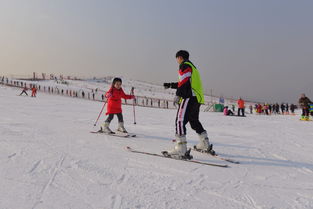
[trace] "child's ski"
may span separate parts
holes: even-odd
[[[130,151],[130,152],[142,154],[153,156],[165,158],[177,160],[181,160],[182,161],[194,163],[204,165],[212,166],[221,167],[225,168],[229,166],[228,165],[222,164],[209,163],[201,161],[195,160],[188,160],[173,158],[169,156],[164,156],[166,155],[159,154],[148,152],[143,151],[135,150],[128,146],[127,148],[126,146],[126,150]]]
[[[90,131],[90,133],[103,134],[111,136],[122,137],[126,138],[131,137],[136,137],[136,134],[128,133],[115,132],[109,133],[102,132],[101,130],[97,131]]]

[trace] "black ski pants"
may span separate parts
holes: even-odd
[[[302,111],[302,116],[309,116],[309,109],[307,108],[303,108]]]
[[[190,98],[182,99],[181,104],[180,102],[176,117],[176,123],[175,121],[176,127],[176,134],[179,135],[186,135],[186,125],[189,121],[192,129],[196,131],[196,133],[200,134],[204,132],[205,131],[202,125],[199,120],[199,116],[200,108],[201,104],[199,103],[198,102],[196,97],[192,97]]]
[[[240,113],[241,111],[243,117],[244,115],[245,117],[245,109],[243,108],[238,108],[238,116],[242,115]]]
[[[26,94],[28,96],[27,92],[24,90],[20,93],[20,97],[22,94]]]
[[[118,120],[118,122],[125,122],[123,121],[123,117],[122,113],[118,113],[114,114],[109,114],[106,120],[104,121],[110,123],[113,119],[115,114],[116,116],[117,114]]]

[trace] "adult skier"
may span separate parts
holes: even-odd
[[[286,107],[284,103],[281,103],[281,106],[280,106],[282,114],[284,115],[285,113],[285,109]]]
[[[296,105],[292,104],[290,106],[291,114],[294,114],[295,113]]]
[[[245,114],[245,103],[243,99],[241,98],[239,98],[238,102],[237,100],[238,108],[238,116],[243,116],[244,118]]]
[[[310,107],[309,105],[313,103],[309,98],[304,95],[306,94],[301,94],[301,96],[299,100],[299,104],[302,109],[302,115],[301,120],[309,120],[309,115]]]
[[[285,104],[286,110],[286,114],[289,115],[289,104],[287,103]]]
[[[19,96],[23,95],[21,94],[26,94],[26,96],[28,96],[27,92],[28,88],[25,86]]]
[[[203,127],[199,120],[199,113],[201,104],[204,104],[204,98],[202,84],[199,71],[189,59],[189,54],[186,50],[181,50],[176,53],[176,60],[179,65],[179,69],[178,74],[179,77],[178,82],[164,83],[164,88],[171,88],[176,89],[176,96],[174,100],[174,104],[179,104],[177,112],[175,124],[176,124],[176,143],[175,147],[171,150],[167,151],[167,154],[174,158],[187,159],[192,159],[192,156],[190,154],[190,150],[187,151],[186,128],[186,124],[189,122],[193,130],[195,130],[199,137],[199,143],[195,147],[196,149],[213,154],[216,152],[212,149],[213,145],[209,143],[209,139],[206,131]]]
[[[271,115],[273,111],[273,109],[272,107],[274,106],[271,104],[268,105],[269,113]]]

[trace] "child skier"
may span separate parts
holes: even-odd
[[[32,92],[31,97],[36,97],[37,89],[34,85],[31,90]]]
[[[190,154],[190,150],[187,151],[186,130],[186,125],[189,121],[192,129],[194,129],[199,136],[200,141],[195,147],[195,149],[210,153],[215,154],[214,150],[212,148],[212,144],[209,143],[209,139],[206,131],[203,127],[199,120],[200,105],[204,103],[204,97],[203,93],[202,84],[199,72],[195,66],[189,60],[189,54],[186,50],[181,50],[176,53],[176,60],[179,65],[179,81],[172,83],[164,83],[164,88],[172,88],[177,89],[176,96],[174,100],[174,104],[179,104],[176,119],[176,144],[173,150],[163,152],[168,155],[175,158],[184,159],[192,159],[192,156]]]
[[[105,133],[110,134],[114,134],[114,133],[109,127],[110,123],[115,115],[117,115],[118,119],[118,127],[117,132],[127,133],[126,128],[125,130],[124,124],[121,105],[122,107],[122,98],[125,99],[134,99],[134,95],[126,95],[123,90],[121,86],[122,82],[121,78],[114,78],[112,84],[112,85],[108,92],[106,92],[105,96],[107,99],[107,111],[106,115],[108,115],[107,119],[106,119],[104,124],[102,124],[101,130]]]

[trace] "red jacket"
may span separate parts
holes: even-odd
[[[111,87],[109,91],[107,92],[106,92],[105,96],[108,100],[107,101],[107,110],[106,115],[111,114],[123,113],[122,112],[122,107],[121,109],[122,103],[122,98],[125,99],[132,99],[135,97],[132,95],[126,95],[123,90],[122,88],[118,89]]]
[[[238,103],[239,108],[245,108],[245,104],[244,100],[240,99],[239,99],[237,103]]]

